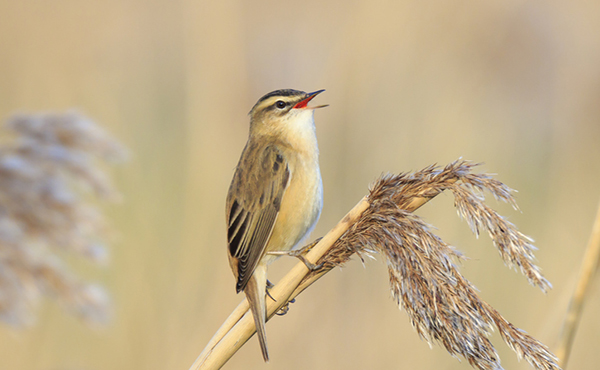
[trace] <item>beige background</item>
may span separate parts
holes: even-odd
[[[261,95],[277,88],[328,89],[315,102],[332,106],[316,113],[326,205],[314,236],[322,235],[363,196],[369,183],[382,173],[415,170],[436,162],[442,165],[459,157],[485,162],[481,169],[499,174],[498,178],[519,191],[517,198],[523,213],[489,201],[536,241],[538,262],[555,288],[546,296],[528,284],[522,276],[504,267],[486,235],[477,240],[456,216],[450,195],[442,196],[419,211],[445,239],[473,258],[462,269],[489,302],[510,320],[554,349],[600,196],[600,3],[593,1],[414,1],[188,1],[5,1],[0,1],[0,119],[16,111],[64,110],[73,106],[103,125],[132,150],[132,161],[113,172],[126,200],[106,210],[120,236],[111,249],[111,263],[106,269],[79,262],[73,268],[84,278],[103,283],[113,296],[113,319],[108,327],[92,330],[49,301],[41,306],[37,325],[23,331],[0,325],[0,368],[29,370],[115,369],[187,369],[222,322],[239,301],[225,254],[224,198],[247,134],[248,110]],[[288,315],[267,324],[272,361],[265,367],[254,337],[225,367],[229,369],[470,369],[435,346],[432,350],[414,333],[405,314],[390,300],[385,267],[379,260],[335,270],[297,300]],[[587,303],[572,357],[572,369],[596,369],[599,361],[600,296],[596,282]],[[506,369],[527,369],[496,335],[492,336]],[[281,259],[272,266],[270,275],[276,280],[294,261]]]

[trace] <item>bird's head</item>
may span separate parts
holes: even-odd
[[[328,105],[308,106],[308,104],[312,99],[325,90],[319,90],[314,92],[308,93],[301,91],[289,89],[283,89],[270,92],[259,99],[250,112],[251,122],[250,130],[256,133],[285,132],[286,131],[304,130],[304,127],[311,128],[314,126],[313,115],[315,109],[325,107]]]

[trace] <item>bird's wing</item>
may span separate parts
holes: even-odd
[[[236,287],[238,292],[244,289],[257,265],[263,256],[279,212],[282,198],[290,182],[291,174],[288,161],[282,152],[276,147],[271,145],[263,146],[249,143],[244,150],[230,187],[227,199],[227,207],[228,249],[230,264],[238,280]]]

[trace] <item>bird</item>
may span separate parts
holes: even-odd
[[[279,256],[299,247],[313,229],[320,216],[323,205],[323,189],[319,163],[319,155],[314,118],[314,110],[328,105],[309,107],[308,103],[324,90],[309,93],[291,89],[282,89],[268,93],[260,98],[250,111],[250,122],[248,139],[234,173],[226,201],[227,250],[229,263],[236,280],[236,293],[244,292],[253,316],[264,361],[268,362],[269,358],[265,328],[266,316],[267,266]]]

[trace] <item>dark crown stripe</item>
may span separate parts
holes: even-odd
[[[253,107],[251,111],[253,110],[266,100],[272,97],[279,97],[298,96],[302,96],[306,95],[306,92],[292,89],[279,89],[281,90],[276,90],[269,93],[261,97]]]

